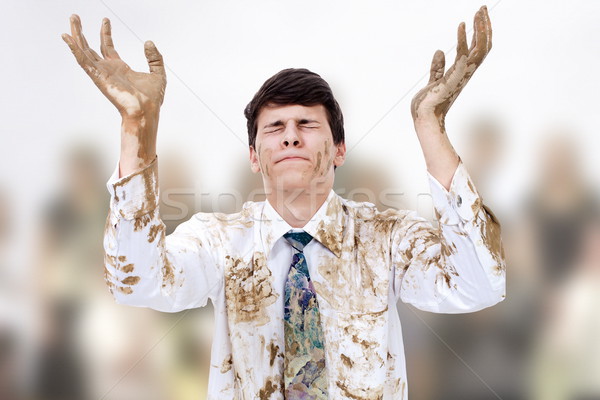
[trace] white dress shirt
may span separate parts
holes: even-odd
[[[324,333],[329,396],[333,399],[407,399],[407,384],[401,328],[396,306],[398,299],[427,311],[446,313],[471,312],[496,304],[505,297],[505,265],[498,222],[483,204],[462,163],[454,175],[449,192],[429,174],[432,198],[441,227],[436,228],[412,211],[387,210],[381,213],[371,204],[345,200],[331,191],[326,201],[304,228],[314,239],[303,249],[316,291]],[[267,201],[245,203],[241,212],[233,214],[198,213],[168,236],[158,214],[158,188],[157,165],[155,160],[149,167],[118,180],[117,170],[107,185],[112,197],[105,235],[105,275],[108,286],[119,303],[172,312],[205,305],[209,297],[214,305],[216,330],[212,347],[208,399],[283,399],[283,301],[284,283],[292,258],[292,248],[281,235],[292,229]]]

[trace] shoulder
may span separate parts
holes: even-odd
[[[417,214],[413,211],[409,210],[389,208],[384,210],[380,210],[373,204],[369,202],[358,202],[340,197],[338,196],[342,205],[342,209],[357,225],[361,224],[372,225],[386,225],[391,227],[397,223],[414,219]]]
[[[252,228],[256,222],[260,221],[264,205],[264,202],[254,202],[248,201],[242,205],[242,209],[238,212],[234,213],[204,212],[195,213],[192,218],[195,223],[206,225],[211,228],[223,229],[234,228]]]

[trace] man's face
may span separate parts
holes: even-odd
[[[269,105],[262,108],[257,119],[257,135],[254,147],[250,147],[250,159],[253,172],[262,172],[265,189],[281,189],[286,190],[300,188],[316,190],[319,186],[328,191],[333,186],[334,166],[341,166],[345,159],[345,144],[334,145],[325,107],[321,105],[312,106],[292,105]]]

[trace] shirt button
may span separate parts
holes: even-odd
[[[460,207],[461,207],[462,203],[462,197],[459,195],[458,194],[456,201],[457,206]]]
[[[477,245],[481,247],[482,245],[483,247],[483,242],[481,239],[477,241]]]

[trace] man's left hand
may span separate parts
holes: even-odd
[[[411,111],[415,124],[421,121],[436,119],[441,129],[445,133],[444,123],[447,112],[475,71],[481,64],[489,52],[492,46],[492,31],[491,24],[486,6],[481,6],[474,18],[474,32],[470,48],[467,47],[466,33],[464,22],[459,25],[457,51],[455,63],[444,73],[445,63],[445,56],[441,50],[437,50],[434,55],[431,66],[429,83],[414,96],[411,105]]]

